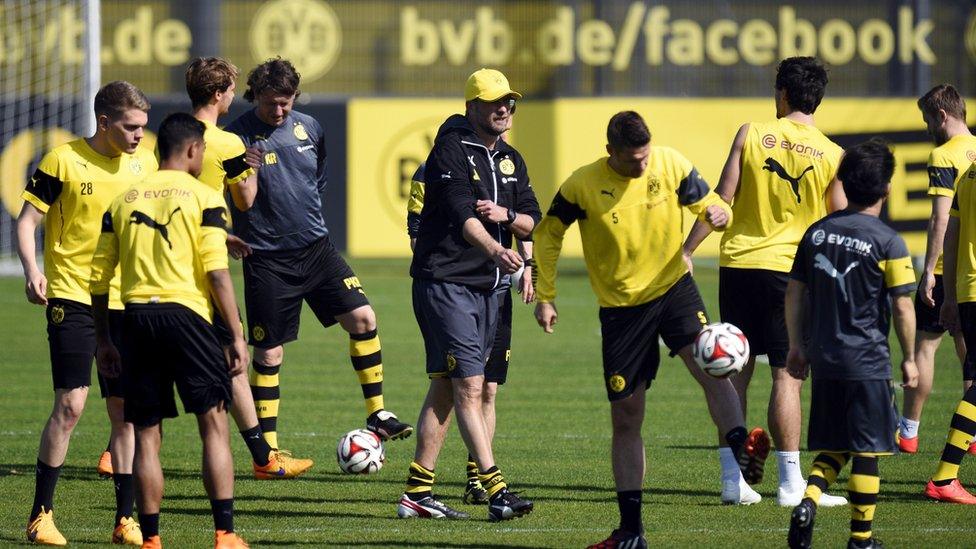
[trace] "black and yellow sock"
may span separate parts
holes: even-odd
[[[865,456],[855,454],[852,459],[852,470],[848,485],[849,497],[852,517],[851,522],[851,538],[860,541],[871,539],[872,521],[875,513],[880,485],[878,458],[874,456]]]
[[[477,464],[472,456],[469,454],[467,458],[466,468],[466,472],[467,480],[468,485],[473,485],[479,483],[479,472]]]
[[[936,472],[932,479],[933,483],[939,486],[947,485],[957,478],[960,464],[967,451],[970,444],[976,434],[976,384],[968,390],[958,405],[952,418],[945,446]]]
[[[489,498],[490,499],[494,497],[508,487],[500,471],[497,466],[493,466],[486,471],[479,473],[479,479]]]
[[[362,334],[350,334],[350,358],[361,386],[366,406],[367,416],[384,409],[384,403],[382,387],[383,377],[383,370],[380,341],[376,329]]]
[[[804,497],[812,500],[815,505],[819,505],[819,500],[821,496],[836,479],[840,472],[846,464],[851,456],[847,453],[822,452],[816,456],[807,481],[807,487],[804,493]]]
[[[281,364],[273,366],[266,366],[253,361],[249,381],[260,428],[267,443],[273,448],[279,448],[277,436],[277,421],[279,410],[280,397],[279,376]]]
[[[415,462],[411,462],[409,468],[409,473],[405,493],[410,500],[417,501],[431,495],[435,474],[433,470],[429,470]]]

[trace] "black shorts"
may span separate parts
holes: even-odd
[[[942,305],[944,301],[944,292],[943,279],[942,275],[934,275],[935,281],[932,293],[933,299],[935,303],[935,307],[929,307],[921,301],[921,292],[916,292],[914,302],[917,330],[941,335],[947,331],[940,323],[940,313]]]
[[[232,333],[224,321],[215,302],[212,299],[211,304],[213,312],[213,321],[212,326],[216,336],[221,345],[225,347],[230,346],[233,342]],[[243,318],[242,320],[240,309],[238,309],[238,321],[243,327]]]
[[[839,380],[814,378],[812,382],[811,402],[808,435],[808,451],[848,452],[886,455],[898,452],[895,437],[898,419],[892,380]]]
[[[787,273],[762,269],[748,269],[721,267],[719,274],[719,301],[721,321],[733,324],[743,331],[749,341],[752,356],[767,355],[770,365],[774,367],[785,367],[789,344],[784,311],[786,289],[789,278]]]
[[[52,298],[48,303],[46,314],[48,324],[47,328],[54,389],[71,389],[91,386],[91,374],[96,347],[95,327],[90,305],[66,299]],[[120,378],[106,378],[97,373],[102,398],[123,397],[123,388]],[[116,347],[120,346],[123,323],[123,311],[109,310],[110,335]]]
[[[491,352],[485,368],[485,382],[493,382],[501,385],[506,382],[511,353],[512,320],[513,308],[513,299],[510,289],[496,292],[498,296],[498,317]]]
[[[334,247],[327,236],[305,248],[281,252],[256,252],[244,259],[245,301],[250,343],[258,348],[269,349],[297,339],[302,303],[307,302],[319,321],[326,327],[336,323],[335,317],[369,304],[360,282],[352,270]]]
[[[976,381],[976,302],[966,302],[958,304],[959,323],[967,349],[966,357],[963,364],[963,379]]]
[[[201,414],[218,405],[228,405],[232,400],[231,381],[223,352],[211,325],[193,311],[179,304],[165,303],[161,304],[128,305],[125,312],[122,354],[125,397],[125,420],[139,426],[157,425],[162,419],[178,416],[173,389],[174,383],[187,413]]]
[[[705,307],[696,285],[690,275],[686,274],[660,297],[640,305],[629,307],[602,307],[599,312],[602,336],[603,368],[608,399],[614,401],[628,397],[639,387],[648,388],[656,375],[660,360],[659,335],[671,351],[671,356],[692,343],[702,327],[708,323]]]

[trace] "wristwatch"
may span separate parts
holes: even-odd
[[[508,207],[507,212],[507,220],[501,223],[505,225],[510,225],[515,222],[518,214],[514,209]]]

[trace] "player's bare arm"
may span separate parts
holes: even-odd
[[[42,221],[44,214],[29,202],[25,202],[18,217],[16,227],[18,247],[18,253],[23,269],[26,282],[25,289],[27,300],[31,303],[41,305],[47,305],[46,293],[47,289],[47,279],[37,264],[36,257],[35,235],[37,227]]]
[[[212,295],[219,312],[230,332],[233,340],[228,349],[229,359],[228,365],[229,375],[233,377],[246,371],[250,358],[241,323],[238,320],[239,316],[232,282],[227,268],[208,272],[207,276],[210,286]]]
[[[940,313],[940,322],[951,334],[959,331],[956,285],[956,273],[959,237],[959,219],[951,216],[948,221],[944,240],[943,271],[944,300]]]
[[[536,306],[534,313],[538,324],[542,327],[545,333],[553,333],[553,328],[557,322],[558,314],[554,300],[547,302],[539,302]]]
[[[787,358],[787,369],[790,375],[798,379],[805,379],[809,372],[809,363],[803,348],[803,318],[806,316],[804,298],[806,287],[804,283],[791,279],[787,286],[785,298],[785,317],[789,340],[789,350]]]
[[[257,193],[257,174],[253,173],[244,180],[236,184],[229,185],[230,193],[235,207],[242,212],[248,210],[253,206]],[[247,160],[247,153],[245,153],[245,161],[253,168],[258,169],[251,162]]]
[[[923,303],[930,307],[934,307],[935,303],[932,294],[935,283],[934,271],[939,257],[943,251],[943,244],[949,219],[949,210],[951,206],[952,198],[947,196],[937,195],[932,198],[932,211],[928,223],[926,249],[923,271],[920,281],[919,290]]]
[[[915,363],[914,347],[916,327],[916,321],[914,305],[908,293],[892,297],[892,310],[895,330],[903,355],[901,365],[903,381],[900,385],[904,388],[914,388],[918,386],[919,371]]]
[[[516,290],[521,294],[523,303],[527,304],[532,303],[535,299],[535,287],[533,277],[535,273],[533,257],[533,245],[532,241],[528,241],[516,240],[518,250],[524,261],[524,271],[519,283],[519,288]]]
[[[462,231],[464,238],[472,245],[476,247],[493,260],[505,274],[511,274],[517,271],[522,265],[522,259],[516,251],[504,247],[492,238],[478,219],[470,218],[465,221]]]

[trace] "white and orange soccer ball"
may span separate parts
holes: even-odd
[[[696,362],[705,372],[714,377],[725,378],[740,372],[749,358],[750,350],[749,343],[743,332],[734,325],[727,323],[714,323],[705,326],[697,336],[693,345],[693,355]]]
[[[365,429],[358,429],[349,432],[339,439],[337,447],[337,462],[342,471],[352,474],[370,474],[380,470],[385,462],[385,451],[382,443],[377,434]]]

